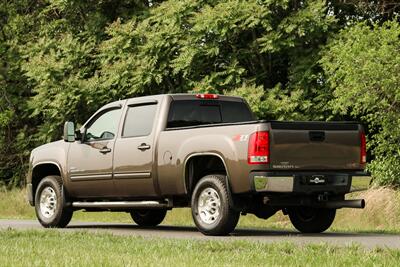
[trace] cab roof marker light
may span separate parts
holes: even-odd
[[[196,97],[202,99],[217,99],[220,97],[216,94],[196,94]]]

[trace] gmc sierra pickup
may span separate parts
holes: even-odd
[[[234,230],[240,215],[251,213],[265,220],[280,210],[289,217],[295,228],[304,233],[322,232],[329,228],[335,218],[336,208],[364,208],[364,200],[346,200],[344,195],[357,189],[358,179],[365,178],[366,148],[364,131],[360,124],[349,122],[294,122],[260,121],[255,118],[246,102],[241,98],[210,94],[172,94],[140,97],[117,101],[106,105],[96,112],[79,130],[75,130],[73,122],[65,122],[63,140],[43,145],[33,150],[30,157],[29,172],[27,178],[29,203],[34,206],[38,220],[45,227],[66,227],[75,210],[129,212],[134,222],[141,226],[155,226],[162,222],[168,210],[179,207],[191,207],[193,220],[200,231],[207,235],[225,235]]]

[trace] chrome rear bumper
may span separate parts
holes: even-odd
[[[368,189],[372,178],[367,173],[361,172],[345,172],[341,173],[331,172],[301,172],[297,173],[277,172],[252,172],[250,175],[250,181],[253,191],[260,192],[292,193],[291,192],[308,194],[322,192],[332,192],[337,194],[341,194]]]

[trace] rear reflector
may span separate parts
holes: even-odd
[[[265,164],[270,162],[269,153],[269,132],[265,131],[261,131],[251,134],[251,135],[249,139],[248,148],[248,164]]]
[[[367,162],[366,157],[367,159],[366,142],[366,137],[364,132],[360,133],[360,162],[361,164],[365,164]]]
[[[216,94],[196,94],[197,99],[198,98],[205,99],[217,99],[220,97]]]

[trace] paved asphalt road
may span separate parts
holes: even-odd
[[[311,234],[300,234],[296,232],[290,231],[262,230],[240,229],[235,230],[230,236],[224,237],[213,237],[205,236],[200,233],[193,227],[167,226],[162,225],[152,229],[145,229],[132,224],[91,223],[83,222],[76,222],[71,224],[66,228],[61,231],[78,231],[101,232],[112,233],[116,235],[133,236],[139,236],[149,238],[157,237],[164,238],[190,239],[201,240],[221,240],[225,241],[242,240],[247,240],[271,243],[281,241],[286,241],[293,242],[297,244],[312,244],[327,243],[335,245],[342,245],[359,244],[367,248],[386,247],[400,249],[400,235],[378,234],[356,233],[333,233]],[[14,228],[15,229],[43,229],[36,220],[0,220],[0,229]]]

